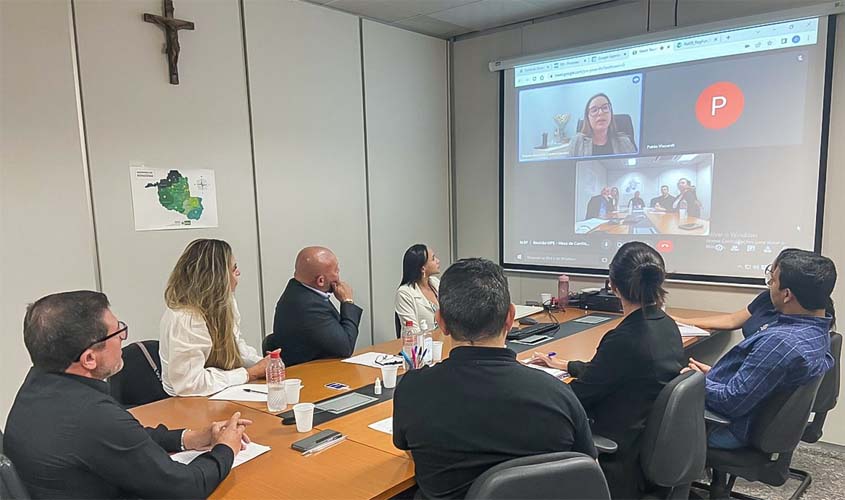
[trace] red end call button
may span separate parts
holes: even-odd
[[[657,250],[662,253],[670,253],[673,249],[673,242],[670,240],[661,240],[657,242],[656,247]]]

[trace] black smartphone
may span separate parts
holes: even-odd
[[[303,452],[307,451],[328,441],[339,438],[342,434],[340,432],[328,429],[321,431],[316,434],[295,442],[291,444],[291,448],[298,451]]]

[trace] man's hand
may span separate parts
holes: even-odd
[[[540,352],[534,352],[533,357],[529,360],[529,364],[534,364],[559,369],[564,371],[568,371],[568,365],[569,361],[551,356]]]
[[[228,421],[221,421],[219,422],[214,422],[206,428],[199,430],[186,430],[184,436],[183,443],[186,450],[198,450],[202,451],[210,449],[215,439],[215,436],[219,434],[221,428],[225,426]],[[245,427],[252,424],[252,421],[247,419],[239,419],[237,424]]]
[[[350,285],[343,281],[338,281],[333,287],[333,294],[341,303],[349,300],[353,300],[353,291]]]
[[[684,373],[691,370],[696,371],[702,373],[706,375],[711,369],[711,366],[698,361],[693,358],[689,358],[689,362],[688,367],[684,368],[680,373]]]
[[[266,369],[269,362],[270,357],[269,352],[265,357],[254,365],[246,369],[249,377],[249,381],[252,381],[266,378]],[[277,350],[271,352],[280,352],[280,349],[275,349]]]
[[[212,440],[211,445],[223,444],[231,448],[235,455],[245,447],[245,444],[250,443],[249,438],[245,433],[246,426],[252,422],[240,418],[241,412],[235,412],[229,420],[224,422],[216,422],[211,426]]]

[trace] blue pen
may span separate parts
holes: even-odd
[[[405,360],[408,364],[409,368],[413,366],[411,360],[408,356],[404,351],[400,351],[400,353]]]
[[[556,352],[549,352],[547,355],[550,357],[554,357],[556,354]]]

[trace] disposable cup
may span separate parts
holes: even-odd
[[[295,418],[297,431],[298,432],[302,433],[311,431],[313,427],[313,420],[315,405],[312,403],[298,403],[293,406],[293,410]]]
[[[398,365],[386,365],[381,367],[383,386],[386,388],[395,388],[397,380]]]
[[[284,382],[284,388],[286,395],[286,400],[288,404],[296,404],[299,402],[300,392],[302,385],[300,379],[286,379]]]
[[[435,363],[441,361],[442,357],[443,341],[432,341],[432,358]]]

